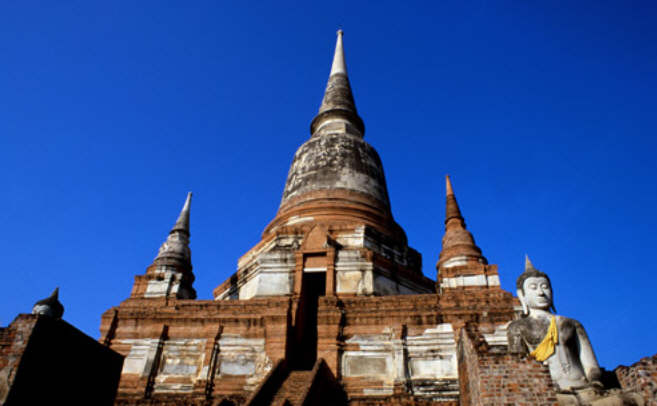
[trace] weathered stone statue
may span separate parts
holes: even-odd
[[[524,317],[510,323],[507,332],[510,352],[527,354],[531,357],[548,365],[551,377],[560,392],[559,399],[560,404],[625,405],[643,404],[631,394],[606,391],[600,382],[601,372],[588,337],[581,323],[574,319],[553,314],[554,309],[552,288],[548,276],[534,267],[526,256],[525,270],[518,278],[516,284],[518,297],[523,307]]]
[[[32,314],[36,314],[49,316],[57,319],[61,319],[64,311],[63,305],[59,302],[58,297],[59,288],[56,288],[49,297],[36,302],[32,309]]]

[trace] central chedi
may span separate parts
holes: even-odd
[[[365,127],[357,111],[345,63],[341,31],[339,31],[332,67],[319,111],[310,124],[310,138],[299,147],[292,161],[278,211],[262,233],[261,241],[239,258],[236,272],[214,289],[212,300],[196,300],[190,247],[191,193],[158,255],[143,275],[137,275],[129,298],[102,314],[101,342],[125,356],[117,397],[116,405],[279,406],[319,405],[380,406],[390,405],[439,406],[509,404],[548,405],[585,404],[583,395],[595,402],[613,400],[626,404],[632,393],[616,392],[587,376],[585,389],[564,385],[554,368],[576,367],[586,356],[567,363],[548,359],[548,366],[526,356],[527,349],[517,343],[540,341],[543,336],[565,341],[575,336],[557,328],[558,337],[533,328],[532,314],[546,306],[546,300],[521,320],[522,303],[501,288],[497,266],[489,263],[466,224],[449,177],[445,183],[445,228],[436,266],[437,282],[423,276],[421,254],[408,246],[407,237],[392,215],[382,163],[376,151],[364,139]],[[569,353],[565,349],[584,348],[583,339],[576,345],[557,344],[553,357]],[[620,376],[631,389],[631,370]],[[523,286],[521,297],[534,286]],[[537,340],[521,339],[526,332]]]
[[[277,215],[265,229],[261,241],[238,260],[238,270],[234,276],[214,290],[215,300],[238,299],[287,295],[304,295],[314,293],[324,295],[388,295],[428,293],[435,291],[434,282],[422,275],[420,254],[408,246],[405,233],[392,216],[382,163],[375,149],[363,139],[365,127],[357,112],[346,68],[342,37],[342,31],[338,31],[337,43],[327,86],[319,111],[310,126],[311,137],[297,150],[290,168],[281,203]]]

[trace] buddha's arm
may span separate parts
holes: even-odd
[[[598,363],[586,332],[581,324],[576,321],[575,324],[579,347],[579,355],[582,366],[589,382],[595,382],[599,381],[601,373]]]

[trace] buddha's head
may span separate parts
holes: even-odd
[[[553,304],[553,297],[551,285],[549,277],[544,273],[534,267],[528,257],[526,257],[525,266],[525,270],[517,279],[516,284],[518,297],[522,304],[524,313],[528,314],[530,309],[545,310],[555,310]]]

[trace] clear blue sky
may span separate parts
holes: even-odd
[[[657,352],[657,272],[653,261],[657,252],[657,100],[657,7],[654,2],[527,2],[521,1],[333,2],[175,2],[171,1],[51,2],[4,2],[0,16],[0,164],[3,196],[0,200],[0,245],[3,255],[0,325],[5,325],[60,285],[66,320],[97,338],[101,313],[128,297],[135,275],[144,273],[172,226],[189,190],[194,191],[191,246],[197,292],[203,300],[236,269],[236,260],[258,241],[263,228],[275,216],[293,153],[308,137],[309,124],[318,109],[330,67],[336,28],[343,26],[348,68],[358,109],[366,124],[366,139],[381,153],[395,217],[423,257],[425,274],[434,279],[444,220],[444,174],[449,173],[468,226],[490,262],[499,265],[503,288],[513,291],[526,254],[552,278],[558,313],[579,319],[587,329],[602,367],[613,368]]]

